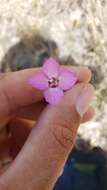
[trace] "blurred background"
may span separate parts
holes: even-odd
[[[96,96],[93,102],[93,106],[94,106],[96,110],[96,114],[92,121],[88,123],[84,124],[79,128],[77,141],[76,145],[76,149],[84,151],[91,148],[98,147],[102,149],[106,154],[107,148],[107,0],[58,0],[54,1],[42,0],[0,0],[0,71],[4,72],[20,70],[32,67],[36,67],[41,66],[44,60],[50,56],[52,56],[59,60],[61,64],[67,64],[84,66],[88,66],[92,71],[92,82],[96,89]]]

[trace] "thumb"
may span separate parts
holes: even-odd
[[[80,124],[83,115],[87,110],[94,93],[93,87],[89,84],[77,84],[74,88],[66,93],[59,105],[54,106],[48,105],[46,109],[43,112],[38,122],[32,131],[30,135],[23,148],[14,162],[8,171],[4,175],[1,179],[2,185],[5,184],[2,188],[5,186],[7,190],[11,190],[15,189],[20,190],[26,189],[27,190],[51,190],[53,187],[59,175],[72,148],[75,141],[77,130]]]

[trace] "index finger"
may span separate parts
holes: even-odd
[[[41,100],[43,97],[42,92],[37,89],[33,88],[28,82],[30,77],[40,70],[40,68],[36,69],[28,69],[12,73],[6,74],[6,77],[3,77],[0,81],[0,100],[1,104],[0,109],[0,120],[5,118],[6,117],[12,116],[15,112],[17,110],[23,106],[25,106]],[[88,68],[80,67],[74,67],[68,66],[66,67],[70,69],[68,70],[72,70],[77,76],[79,81],[82,82],[87,82],[89,81],[91,77],[91,73],[89,69]]]

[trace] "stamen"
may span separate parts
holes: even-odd
[[[50,88],[54,88],[58,86],[59,82],[59,80],[53,77],[49,79],[48,82]]]

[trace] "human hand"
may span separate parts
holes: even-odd
[[[59,104],[55,106],[47,105],[43,100],[43,96],[41,92],[35,89],[28,84],[28,79],[36,72],[40,69],[31,69],[13,73],[9,73],[5,75],[1,74],[0,83],[0,100],[1,104],[0,109],[0,122],[2,126],[7,124],[8,128],[11,132],[13,141],[7,144],[13,149],[13,154],[17,157],[6,171],[1,175],[0,182],[0,189],[5,190],[21,190],[25,189],[32,190],[42,190],[40,189],[48,190],[52,189],[63,167],[69,153],[71,151],[75,141],[77,130],[81,122],[84,122],[90,120],[94,113],[93,107],[90,107],[90,102],[93,96],[94,91],[92,86],[88,84],[91,77],[91,73],[87,68],[75,67],[68,67],[75,72],[78,77],[79,81],[73,88],[66,93]],[[32,126],[32,120],[37,122],[35,125],[33,121],[33,128]],[[24,120],[29,119],[30,121]],[[17,156],[17,151],[19,153]]]

